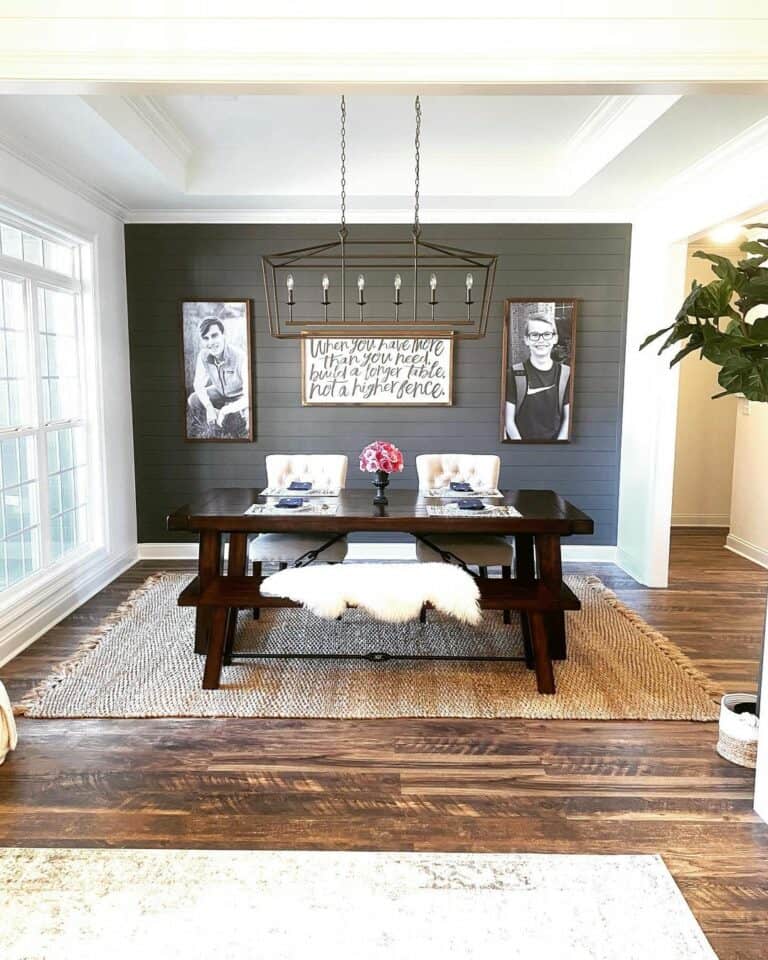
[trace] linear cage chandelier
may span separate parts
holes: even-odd
[[[363,333],[365,329],[392,332],[396,330],[439,332],[443,330],[459,339],[478,339],[485,336],[493,291],[497,256],[423,240],[419,218],[421,99],[416,97],[414,220],[410,239],[355,240],[346,226],[346,102],[341,96],[341,217],[337,240],[261,257],[270,335],[282,339],[298,338],[316,328]]]

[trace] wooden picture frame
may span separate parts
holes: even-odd
[[[407,407],[444,407],[453,405],[453,386],[455,354],[453,333],[397,331],[372,329],[353,334],[346,332],[335,333],[331,331],[320,334],[314,331],[303,331],[300,342],[301,358],[301,406],[318,406],[322,407],[349,406],[367,407],[386,406],[402,408]],[[330,398],[308,397],[307,382],[308,368],[307,352],[313,340],[353,341],[381,340],[392,341],[409,341],[440,340],[448,346],[443,369],[447,371],[446,399],[433,399],[425,398],[409,401],[394,399],[363,399],[351,397],[346,399],[338,395],[342,388],[336,387],[336,394]],[[423,389],[428,389],[425,383],[418,385]]]
[[[503,334],[500,409],[500,439],[502,443],[566,443],[571,441],[573,432],[573,405],[575,374],[578,301],[574,299],[540,298],[505,299]],[[541,394],[542,398],[526,408],[509,401],[513,377],[515,395],[520,383],[526,391],[524,403],[530,403],[529,382],[535,376],[537,385],[532,389],[536,395]],[[544,360],[544,345],[548,346],[556,367],[551,383],[545,383],[549,378],[545,369],[540,370],[531,359],[531,349],[538,349],[540,360]],[[547,326],[555,328],[555,335],[551,344],[545,340]],[[530,339],[531,333],[542,337],[535,345]],[[508,432],[508,424],[519,435],[511,436]],[[567,367],[567,381],[563,380],[562,367]],[[529,331],[529,322],[540,328]]]
[[[184,388],[183,409],[184,442],[252,442],[254,437],[253,412],[253,378],[251,344],[251,301],[211,299],[179,300],[181,380]],[[202,366],[207,376],[207,384],[201,389],[195,388],[195,378]],[[215,414],[213,422],[209,416],[209,405]],[[210,404],[202,399],[203,388]],[[238,381],[244,389],[237,395]],[[228,413],[221,412],[231,407]]]

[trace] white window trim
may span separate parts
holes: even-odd
[[[106,446],[103,417],[103,385],[100,358],[101,354],[100,325],[98,321],[97,276],[97,237],[74,233],[71,229],[43,223],[33,215],[27,217],[0,203],[0,218],[4,223],[51,241],[75,246],[75,276],[69,277],[53,270],[0,254],[0,270],[24,282],[26,299],[30,294],[31,283],[79,293],[78,318],[83,377],[83,415],[88,453],[88,541],[0,592],[0,623],[4,619],[3,614],[28,603],[34,594],[75,569],[109,554],[107,513]],[[46,432],[41,409],[37,427],[0,430],[1,439],[32,433],[40,435]],[[47,497],[47,475],[43,477],[38,456],[38,481],[41,490],[39,501],[41,508]],[[35,301],[30,307],[35,313],[35,328],[29,335],[39,337],[38,305]],[[34,343],[37,354],[38,386],[35,403],[40,403],[39,376],[39,343]],[[41,543],[42,563],[49,557],[49,544]],[[47,465],[47,456],[41,462]]]

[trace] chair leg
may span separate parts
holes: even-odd
[[[501,570],[502,579],[511,579],[512,573],[512,567],[507,565],[502,565]],[[503,621],[505,625],[509,625],[511,622],[511,617],[510,610],[506,609],[503,612]]]
[[[480,565],[479,568],[479,572],[481,577],[487,578],[488,574],[488,567],[484,565]]]

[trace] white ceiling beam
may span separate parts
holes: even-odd
[[[768,25],[764,4],[704,2],[700,13],[689,3],[669,3],[667,15],[647,16],[608,16],[603,4],[586,4],[604,15],[572,14],[572,4],[545,3],[546,16],[451,16],[451,6],[426,4],[411,5],[419,16],[332,15],[333,6],[320,17],[244,15],[243,4],[217,4],[217,16],[180,16],[180,4],[159,2],[158,15],[125,15],[128,5],[112,2],[109,14],[96,16],[93,3],[5,2],[0,20],[0,90],[45,89],[115,92],[131,85],[134,90],[233,90],[245,92],[369,89],[509,93],[522,88],[550,93],[592,91],[681,93],[704,89],[768,89]],[[86,10],[80,17],[71,8]],[[68,16],[57,15],[66,6]]]
[[[152,98],[143,96],[103,97],[85,96],[82,100],[106,122],[156,169],[164,179],[178,189],[185,191],[187,183],[187,167],[192,151],[191,146],[179,129]]]

